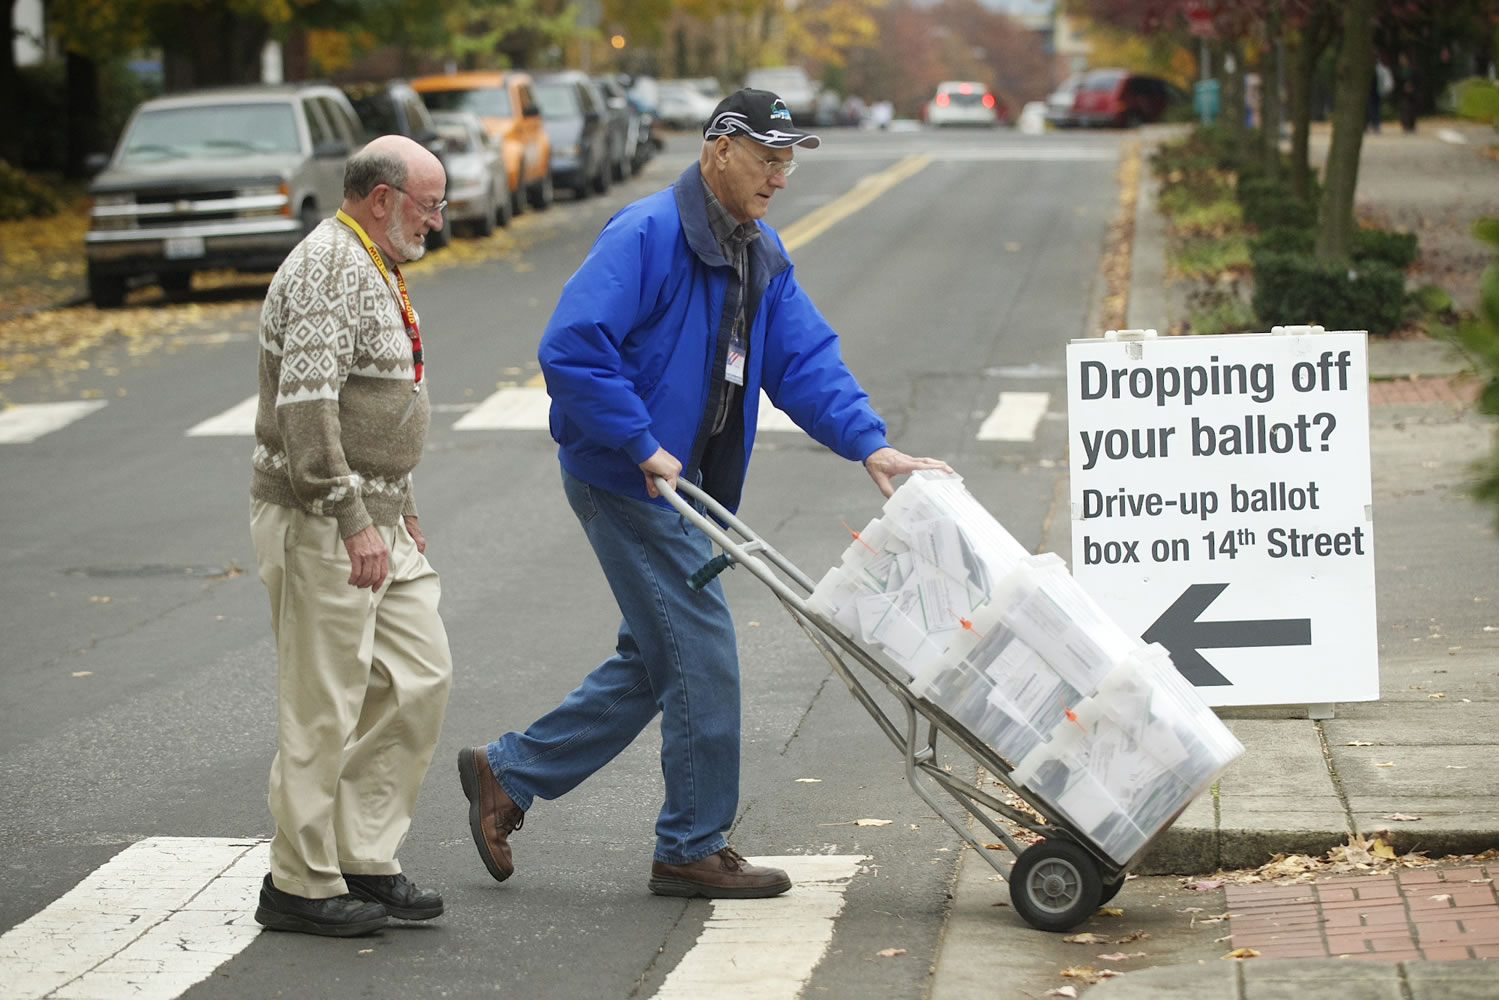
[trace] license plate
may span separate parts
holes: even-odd
[[[204,257],[205,251],[204,237],[197,236],[166,238],[164,242],[164,254],[166,259],[174,260]]]

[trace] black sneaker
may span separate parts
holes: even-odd
[[[390,916],[406,920],[424,920],[436,917],[444,912],[444,901],[436,891],[420,889],[403,874],[387,875],[353,875],[345,874],[344,878],[352,895],[364,900],[380,904]]]
[[[328,898],[312,899],[287,893],[275,887],[269,873],[264,878],[255,915],[256,921],[268,929],[340,937],[358,936],[379,930],[387,924],[388,916],[385,907],[348,893]]]

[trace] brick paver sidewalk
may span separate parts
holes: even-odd
[[[1343,876],[1294,885],[1226,885],[1233,947],[1252,947],[1264,958],[1309,958],[1332,957],[1392,961],[1425,959],[1438,960],[1499,958],[1499,900],[1492,885],[1499,865],[1442,868],[1404,869],[1387,874]]]
[[[1382,405],[1424,403],[1449,403],[1470,404],[1477,399],[1483,387],[1483,382],[1472,376],[1431,376],[1394,379],[1377,379],[1369,382],[1369,397],[1371,405]]]

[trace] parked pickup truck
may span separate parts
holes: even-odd
[[[212,269],[260,271],[275,269],[299,240],[341,204],[344,160],[363,144],[363,128],[347,97],[337,88],[316,83],[203,90],[149,100],[136,109],[111,155],[91,184],[91,226],[85,237],[90,298],[99,307],[119,306],[131,284],[152,277],[169,293],[188,290],[193,271]]]

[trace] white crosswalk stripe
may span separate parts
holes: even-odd
[[[785,869],[793,882],[792,890],[772,900],[716,900],[698,939],[653,995],[656,1000],[699,1000],[704,997],[727,996],[740,1000],[797,1000],[832,939],[836,919],[844,907],[846,887],[869,857],[846,855],[755,857],[752,863]]]
[[[260,884],[269,863],[269,842],[255,839],[155,837],[126,848],[45,909],[0,936],[0,1000],[174,1000],[245,949],[262,930],[253,918]],[[773,900],[716,900],[695,942],[653,995],[658,1000],[694,1000],[707,996],[732,996],[741,1000],[797,1000],[828,949],[851,882],[871,859],[864,855],[796,855],[748,859],[753,863],[785,869],[794,888]]]
[[[253,435],[255,418],[258,405],[258,395],[248,398],[217,415],[200,422],[186,432],[186,436],[228,436]]]
[[[977,434],[977,439],[983,441],[1031,441],[1035,439],[1036,429],[1048,411],[1050,394],[1046,392],[1001,392],[996,405],[982,423]]]
[[[543,386],[513,386],[500,389],[476,405],[452,404],[434,406],[434,412],[465,411],[451,426],[455,431],[548,431],[549,399]],[[0,444],[29,442],[60,429],[108,405],[104,400],[88,400],[35,404],[17,404],[0,411]],[[979,441],[1034,441],[1037,426],[1047,413],[1051,394],[1044,392],[1000,392],[996,407],[986,416],[976,436]],[[186,437],[253,436],[258,396],[251,396],[185,430]],[[800,429],[762,393],[758,419],[758,433],[801,433]]]
[[[13,404],[0,411],[0,443],[27,443],[60,429],[106,406],[107,400],[79,400],[74,401],[28,404]]]
[[[268,842],[243,839],[157,837],[141,841],[122,851],[41,912],[0,936],[0,996],[8,1000],[173,1000],[247,946],[261,930],[253,918],[260,882],[269,864]]]

